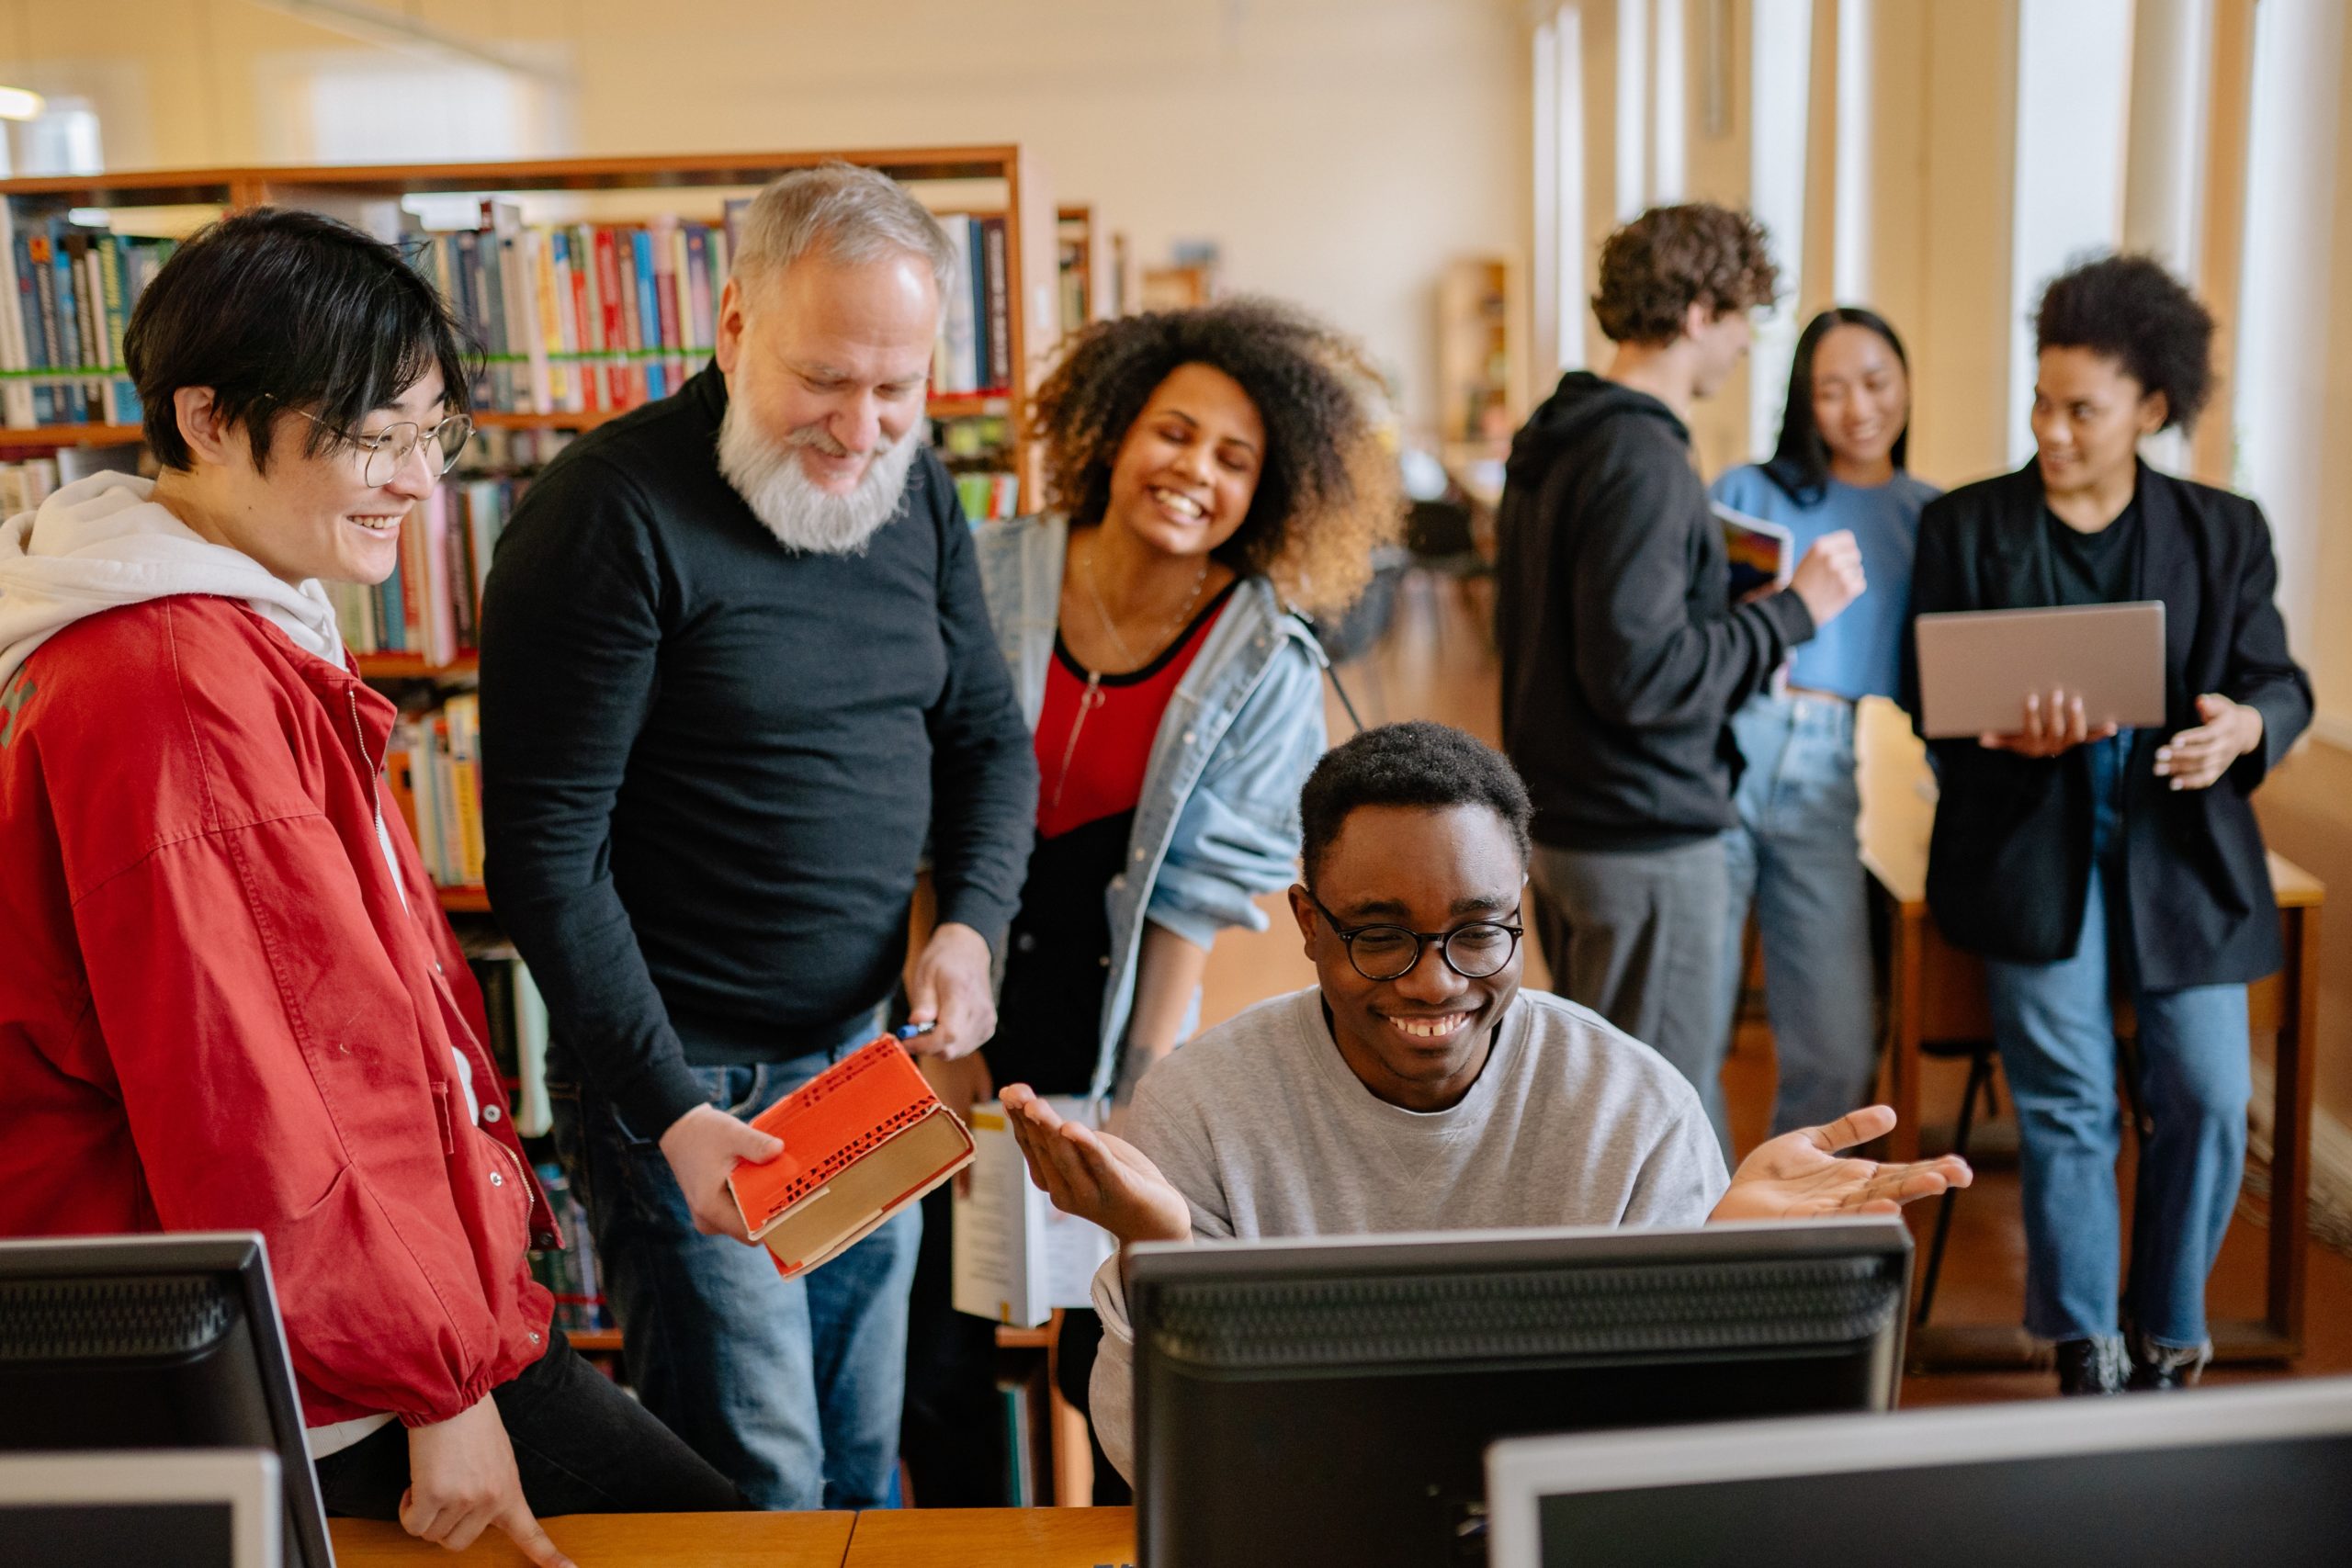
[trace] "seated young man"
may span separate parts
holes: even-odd
[[[1656,1225],[1881,1212],[1971,1180],[1960,1159],[1888,1166],[1834,1155],[1890,1130],[1894,1112],[1878,1106],[1763,1144],[1729,1178],[1697,1091],[1660,1056],[1579,1006],[1520,985],[1531,806],[1521,783],[1502,756],[1458,730],[1418,721],[1369,730],[1324,757],[1302,794],[1305,884],[1289,894],[1318,986],[1263,1003],[1207,1032],[1151,1070],[1137,1089],[1122,1139],[1063,1122],[1023,1085],[1003,1091],[1033,1176],[1058,1205],[1130,1243],[1526,1226]],[[1105,1267],[1093,1290],[1106,1332],[1092,1386],[1092,1418],[1106,1452],[1132,1478],[1132,1338],[1118,1268]]]

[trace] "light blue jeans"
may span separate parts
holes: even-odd
[[[659,1144],[636,1134],[603,1099],[549,1077],[555,1138],[573,1186],[585,1199],[605,1292],[622,1325],[627,1374],[646,1406],[742,1491],[755,1508],[854,1509],[886,1506],[894,1500],[910,1291],[921,1233],[920,1210],[913,1205],[825,1266],[789,1281],[779,1275],[766,1249],[697,1233]],[[713,1103],[747,1121],[864,1042],[781,1063],[693,1069]]]
[[[2140,987],[2131,972],[2130,903],[2123,868],[2122,774],[2131,744],[2129,732],[2092,746],[2095,855],[2082,931],[2073,957],[2041,964],[1987,960],[1988,989],[1996,1039],[2020,1124],[2028,1264],[2025,1327],[2051,1341],[2113,1337],[2126,1322],[2162,1347],[2195,1348],[2208,1337],[2203,1294],[2236,1201],[2245,1158],[2250,1081],[2246,990],[2239,984],[2152,991]],[[2128,996],[2135,1009],[2143,1102],[2154,1129],[2140,1154],[2127,1295],[2119,1291],[2121,1221],[2115,1168],[2121,1136],[2111,997]]]
[[[1875,983],[1868,920],[1866,883],[1856,838],[1859,809],[1852,705],[1818,696],[1763,694],[1745,705],[1733,717],[1733,732],[1747,764],[1734,799],[1741,824],[1724,834],[1731,896],[1724,964],[1722,1017],[1734,1020],[1742,979],[1742,939],[1751,901],[1758,916],[1779,1078],[1770,1122],[1771,1134],[1827,1122],[1869,1101],[1876,1065]]]

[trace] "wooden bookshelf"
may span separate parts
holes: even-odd
[[[910,185],[981,183],[1001,186],[1002,199],[988,205],[1007,214],[1006,263],[1011,334],[1015,349],[1012,380],[1000,397],[934,400],[934,417],[999,414],[1011,419],[1024,510],[1037,505],[1036,468],[1025,431],[1026,402],[1040,364],[1060,336],[1057,215],[1034,158],[1015,143],[891,149],[854,149],[385,165],[263,166],[151,171],[0,180],[0,195],[27,217],[68,207],[172,211],[175,228],[192,227],[207,216],[265,204],[305,208],[368,225],[386,203],[412,196],[463,193],[527,197],[535,194],[669,191],[718,194],[752,190],[784,174],[836,160],[873,167]],[[84,424],[0,430],[0,448],[38,449],[138,441],[141,434],[131,426]],[[475,419],[483,429],[571,430],[592,428],[613,412],[541,413],[482,411]]]
[[[1064,333],[1075,332],[1105,316],[1105,291],[1102,286],[1102,258],[1095,243],[1093,209],[1091,204],[1065,204],[1057,209],[1058,277],[1062,288],[1061,324]]]
[[[73,446],[135,444],[144,440],[142,428],[137,425],[85,423],[0,428],[0,448],[51,450]]]
[[[487,913],[492,909],[486,888],[477,886],[442,886],[438,888],[439,900],[445,911],[457,912]]]
[[[353,656],[360,675],[367,681],[388,680],[442,679],[475,673],[478,667],[477,656],[469,652],[459,654],[454,661],[445,664],[431,662],[424,655],[402,652],[373,652]]]

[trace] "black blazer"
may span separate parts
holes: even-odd
[[[2165,603],[2165,727],[2134,734],[2125,784],[2125,865],[2137,981],[2149,989],[2255,981],[2283,963],[2274,898],[2250,795],[2311,721],[2313,696],[2305,672],[2293,661],[2274,598],[2278,573],[2267,522],[2251,500],[2141,467],[2136,483],[2143,534],[2133,597]],[[1929,853],[1928,901],[1942,932],[1960,947],[2008,961],[2053,962],[2073,953],[2081,929],[2091,857],[2089,773],[2081,750],[2041,761],[1982,748],[1971,739],[1928,742],[1941,788]],[[2037,466],[1961,488],[1931,502],[1921,515],[1912,613],[2041,607],[2057,603]],[[2200,724],[2195,699],[2211,691],[2257,708],[2264,718],[2263,742],[2207,789],[2175,791],[2154,772],[2154,751],[2175,732]],[[1903,703],[1918,714],[1916,642],[1904,638]]]

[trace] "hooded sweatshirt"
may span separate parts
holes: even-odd
[[[317,581],[292,587],[239,551],[204,540],[152,496],[154,481],[110,470],[74,481],[48,496],[37,512],[19,514],[0,525],[0,691],[7,688],[19,667],[47,638],[72,623],[106,610],[176,594],[206,594],[243,601],[285,632],[300,649],[334,663],[344,660],[334,605]]]
[[[316,580],[291,586],[238,550],[205,540],[153,496],[154,480],[107,470],[76,480],[48,496],[38,510],[0,522],[0,743],[7,740],[16,717],[12,689],[24,664],[50,638],[75,623],[107,611],[178,595],[202,595],[241,602],[274,625],[302,650],[343,669],[346,660],[333,603]],[[375,1416],[324,1425],[311,1434],[314,1456],[336,1451],[392,1417]],[[482,1103],[466,1052],[451,1046],[454,1078],[469,1120],[479,1125]],[[375,814],[375,837],[403,907],[410,902],[399,857],[379,807]]]
[[[1726,550],[1692,460],[1687,426],[1659,400],[1587,372],[1570,372],[1514,438],[1498,513],[1497,631],[1502,662],[1503,747],[1525,781],[1535,807],[1534,839],[1570,850],[1665,850],[1713,835],[1736,821],[1730,799],[1740,761],[1727,719],[1815,629],[1810,613],[1792,589],[1736,608],[1730,605]]]

